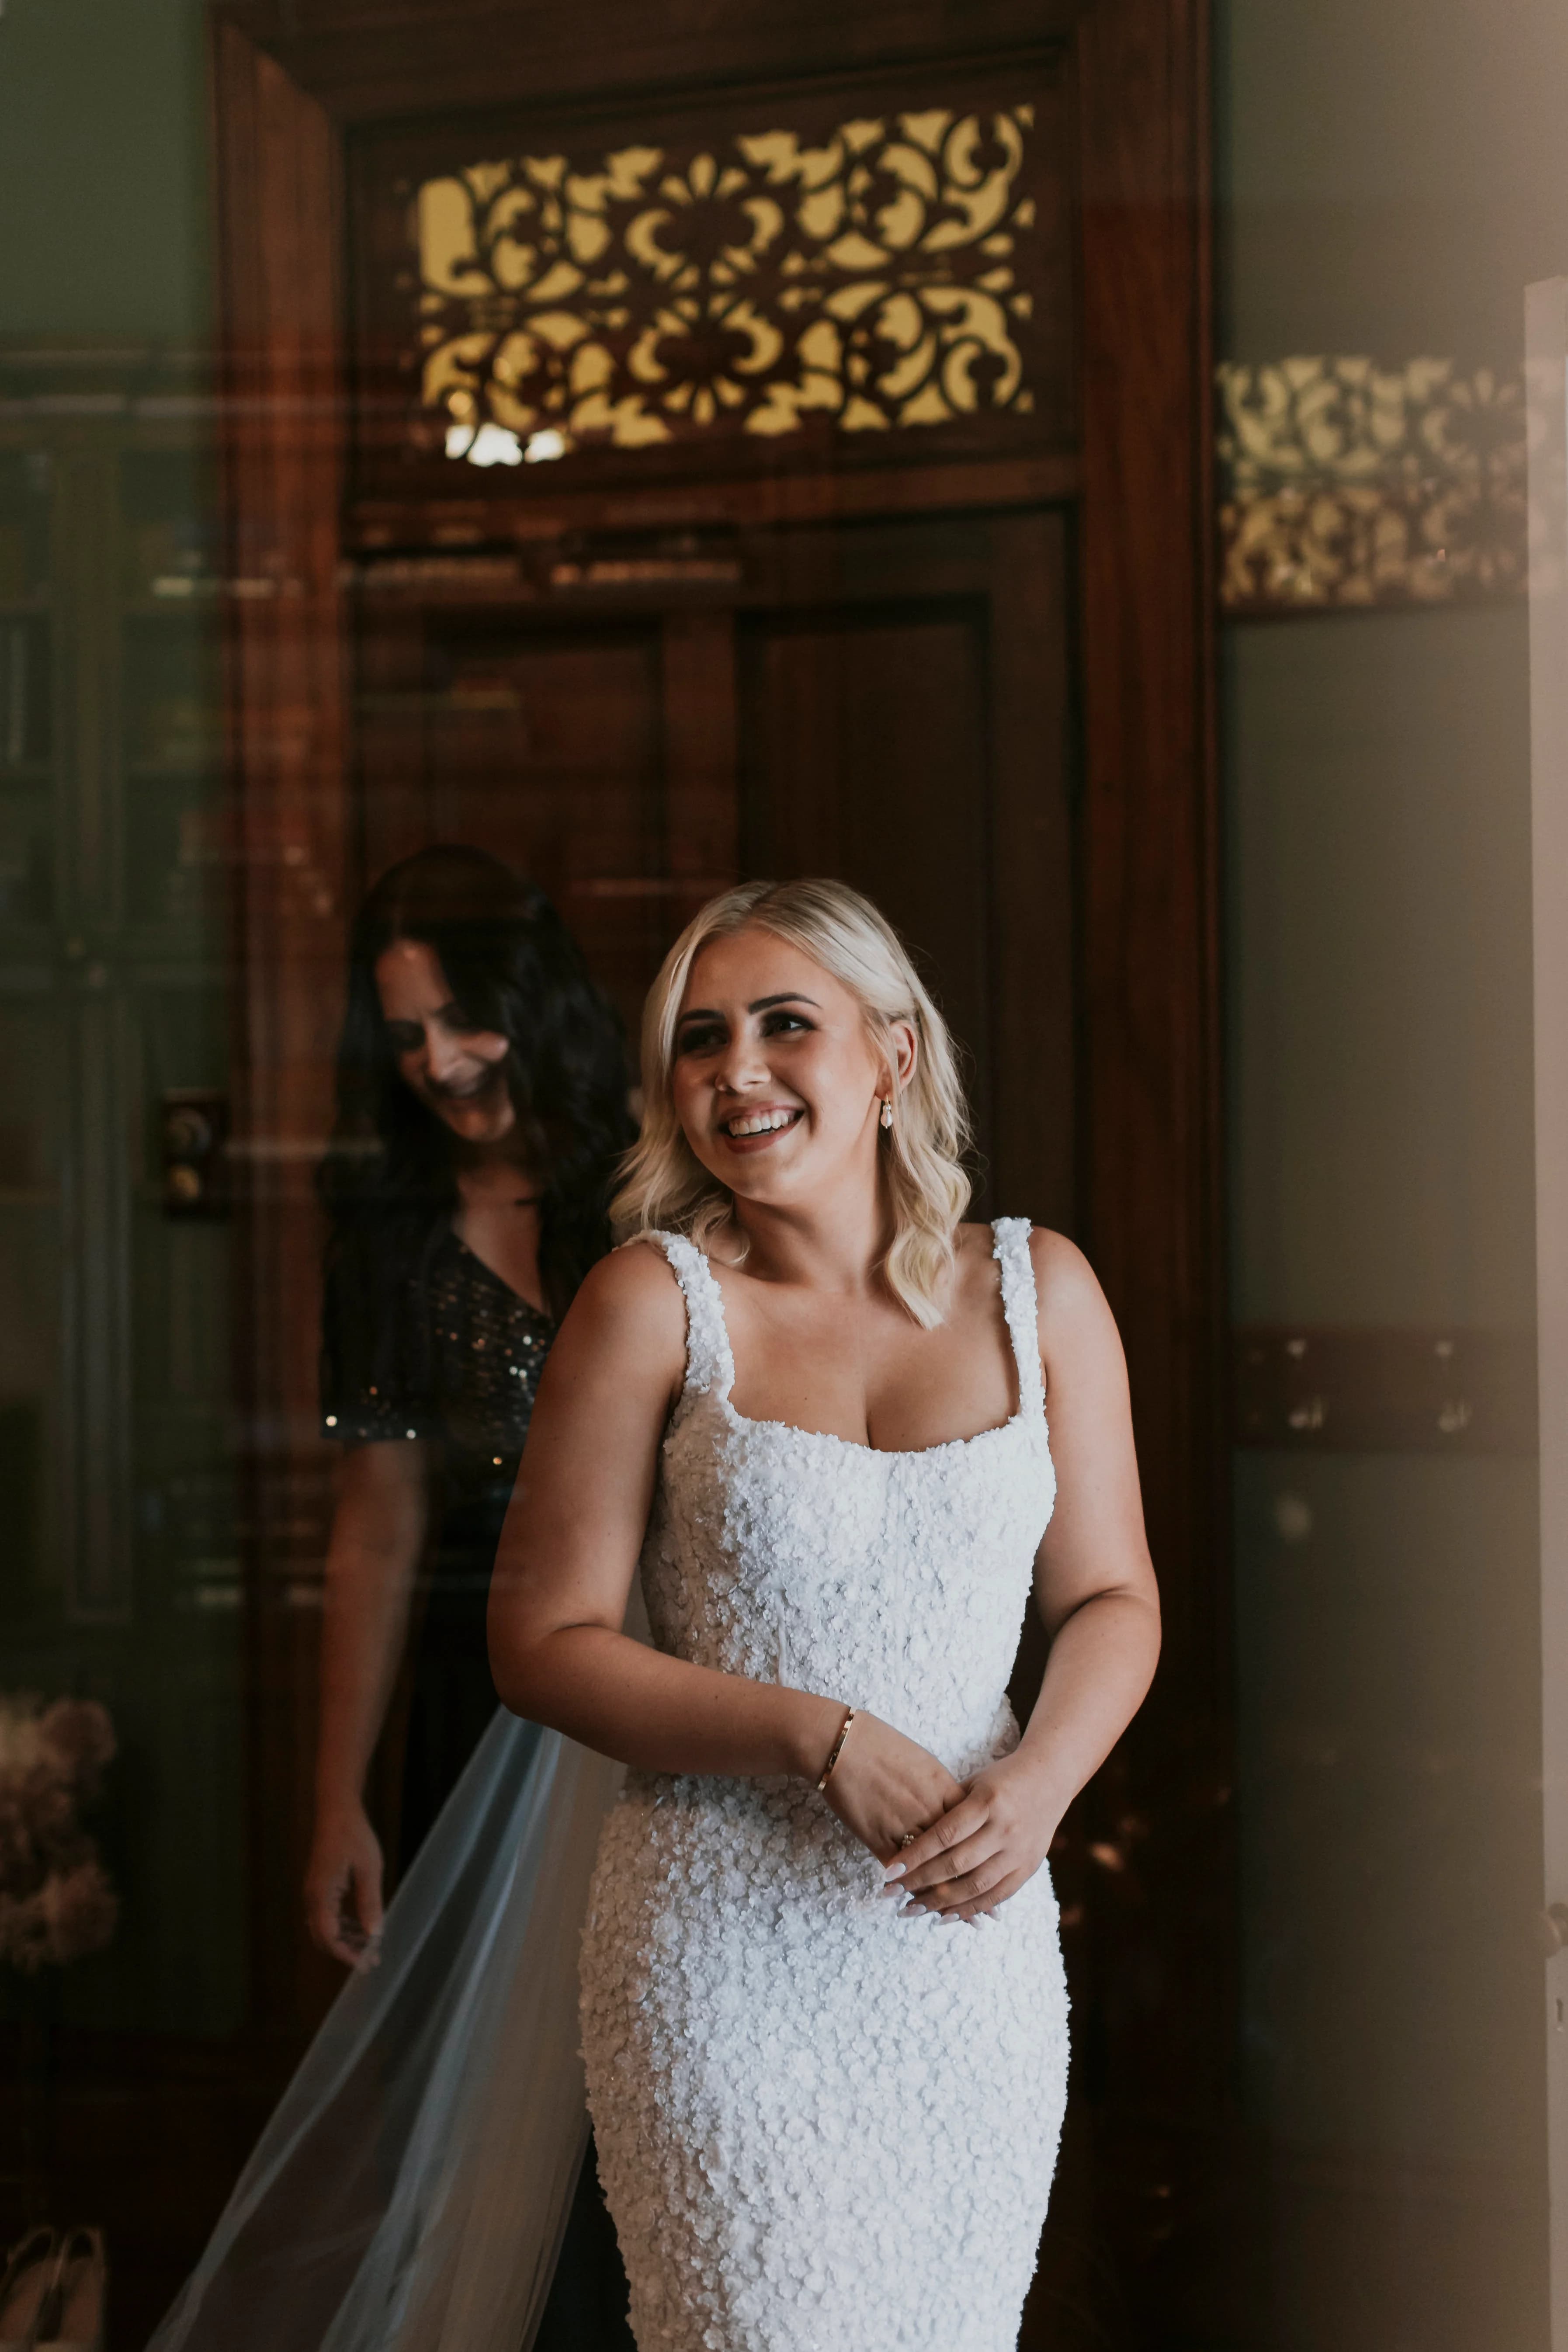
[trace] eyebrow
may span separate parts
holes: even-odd
[[[754,1013],[784,1003],[795,1003],[809,1004],[820,1010],[817,1001],[802,992],[784,992],[750,1002],[746,1009],[750,1013]],[[698,1019],[713,1019],[721,1017],[718,1008],[690,1008],[679,1016],[679,1026]]]

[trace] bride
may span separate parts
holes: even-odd
[[[491,1587],[491,1665],[505,1705],[631,1768],[600,1839],[581,1969],[581,2025],[602,2178],[630,2278],[632,2326],[642,2352],[1002,2352],[1015,2345],[1048,2195],[1067,2085],[1067,2003],[1046,1856],[1058,1821],[1142,1702],[1158,1654],[1158,1603],[1143,1532],[1121,1349],[1096,1280],[1071,1243],[1014,1219],[963,1223],[964,1115],[951,1041],[899,940],[869,904],[838,883],[802,882],[731,890],[701,911],[668,957],[645,1017],[643,1131],[613,1215],[635,1241],[587,1275],[546,1366]],[[1031,1584],[1052,1641],[1044,1683],[1022,1738],[1004,1695]],[[622,1632],[638,1561],[653,1646]]]
[[[1068,2077],[1068,2009],[1046,1856],[1058,1822],[1142,1702],[1159,1644],[1120,1342],[1097,1282],[1071,1244],[1016,1219],[965,1224],[964,1112],[949,1035],[895,933],[843,885],[811,881],[732,889],[703,908],[666,959],[644,1024],[645,1124],[614,1212],[630,1243],[587,1274],[547,1358],[490,1592],[495,1685],[515,1717],[500,1711],[386,1912],[377,1968],[353,1976],[276,2111],[152,2352],[526,2352],[534,2342],[586,2137],[583,2072],[641,2352],[1012,2352],[1049,2193]],[[1031,1586],[1052,1642],[1043,1683],[1021,1739],[1005,1693]],[[630,1637],[641,1586],[653,1643]]]

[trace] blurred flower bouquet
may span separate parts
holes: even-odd
[[[35,1694],[0,1695],[0,1960],[31,1977],[46,1967],[60,1967],[100,1949],[113,1937],[119,1904],[94,1843],[79,1825],[79,1808],[97,1794],[102,1769],[116,1751],[113,1728],[106,1709],[94,1701],[60,1698],[46,1706]]]

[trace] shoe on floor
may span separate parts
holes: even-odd
[[[59,2244],[58,2270],[34,2338],[33,2352],[103,2352],[107,2264],[102,2231],[79,2225],[65,2234]]]
[[[37,2325],[58,2267],[58,2242],[54,2230],[42,2225],[33,2230],[9,2250],[4,2272],[0,2273],[0,2352],[34,2351]]]

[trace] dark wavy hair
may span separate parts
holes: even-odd
[[[332,1387],[341,1392],[390,1376],[395,1361],[420,1385],[421,1318],[411,1311],[458,1202],[452,1134],[401,1078],[374,976],[379,957],[400,940],[429,946],[468,1020],[508,1037],[510,1051],[501,1066],[531,1162],[541,1177],[540,1269],[546,1302],[559,1318],[590,1265],[610,1247],[607,1208],[618,1164],[635,1132],[628,1110],[626,1046],[620,1019],[589,976],[580,950],[549,898],[495,857],[474,847],[446,844],[424,849],[390,868],[366,896],[351,932],[347,1002],[337,1059],[337,1117],[317,1185],[330,1221],[327,1265]]]

